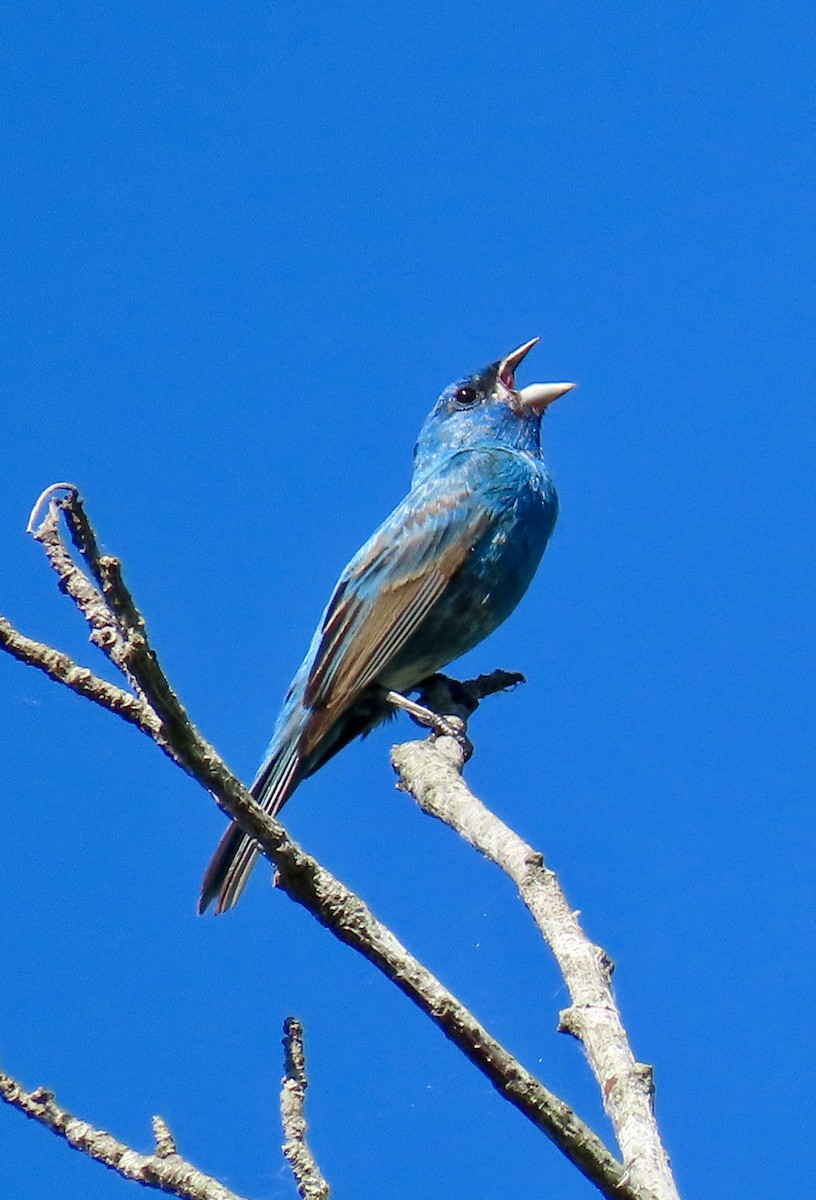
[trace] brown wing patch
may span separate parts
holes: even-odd
[[[358,590],[346,585],[336,596],[326,618],[322,640],[305,692],[305,704],[313,711],[300,743],[300,753],[305,756],[316,746],[335,720],[396,656],[423,621],[488,525],[491,517],[485,512],[480,513],[446,546],[436,553],[434,543],[441,539],[440,531],[428,519],[456,506],[459,497],[447,497],[426,508],[395,543],[375,543],[365,561],[349,580],[357,582],[388,555],[405,559],[416,557],[419,565],[409,573],[398,574],[393,582],[381,588],[372,600],[361,599]]]

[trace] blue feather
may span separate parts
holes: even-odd
[[[533,342],[444,390],[418,435],[410,492],[344,568],[303,662],[290,686],[265,757],[251,789],[266,811],[276,814],[300,784],[354,738],[370,731],[394,711],[385,698],[386,691],[411,692],[426,678],[477,645],[510,615],[529,586],[551,535],[558,513],[557,496],[540,451],[540,425],[543,408],[572,385],[537,385],[516,391],[514,372]],[[199,912],[215,901],[219,913],[238,900],[257,855],[257,846],[232,823],[222,839],[204,876]]]

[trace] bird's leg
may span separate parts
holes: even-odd
[[[405,711],[420,725],[430,729],[438,736],[450,737],[456,740],[463,749],[466,759],[472,754],[473,748],[465,732],[465,723],[461,718],[455,717],[447,718],[395,691],[389,689],[384,696],[387,702]]]
[[[439,735],[457,737],[458,733],[453,724],[430,709],[393,690],[388,690],[385,696],[386,701],[394,706],[407,712],[418,724],[431,729]]]

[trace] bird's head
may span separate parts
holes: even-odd
[[[415,457],[417,469],[439,452],[478,447],[487,444],[499,444],[536,455],[540,455],[540,425],[542,414],[550,404],[575,386],[571,383],[532,384],[520,389],[516,387],[515,373],[522,360],[540,339],[534,338],[500,360],[446,388],[426,420],[417,442]]]

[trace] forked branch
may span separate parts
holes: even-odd
[[[40,1087],[29,1093],[13,1078],[0,1071],[0,1098],[22,1113],[50,1130],[74,1148],[128,1180],[169,1193],[187,1200],[243,1200],[240,1196],[225,1187],[222,1183],[200,1171],[180,1155],[165,1123],[160,1117],[152,1118],[157,1151],[148,1155],[137,1152],[105,1131],[94,1127],[62,1108],[51,1091]]]
[[[604,1195],[631,1200],[675,1200],[674,1187],[645,1185],[637,1155],[622,1165],[572,1109],[552,1093],[499,1044],[450,991],[407,951],[361,900],[291,840],[282,826],[265,812],[196,729],[167,680],[148,641],[143,618],[123,582],[119,560],[102,554],[76,488],[66,484],[44,492],[32,517],[32,532],[43,544],[63,590],[72,597],[91,627],[91,638],[127,678],[135,694],[114,687],[52,648],[26,638],[0,617],[0,644],[16,657],[140,728],[174,761],[211,793],[220,807],[254,840],[277,870],[278,885],[341,940],[361,953],[422,1009],[513,1105],[544,1133]],[[60,514],[65,516],[74,547],[89,572],[79,568],[60,534]],[[439,757],[445,739],[428,752]],[[40,508],[46,507],[45,517],[37,521]]]

